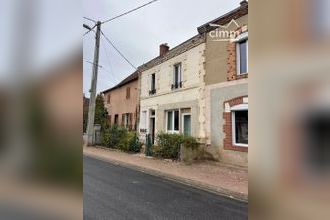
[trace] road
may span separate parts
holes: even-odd
[[[207,220],[216,219],[247,219],[247,204],[234,200],[174,182],[106,162],[85,156],[84,157],[84,220],[111,219],[117,220],[124,219],[185,219],[189,220],[198,219],[203,219]]]

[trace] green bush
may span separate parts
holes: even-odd
[[[136,152],[134,153],[140,152],[142,145],[138,140],[138,138],[136,132],[128,132],[127,129],[117,126],[112,126],[112,127],[105,129],[104,129],[102,137],[103,137],[103,145],[107,147],[112,148],[118,149],[127,152]]]
[[[157,145],[153,147],[153,154],[154,156],[168,159],[179,159],[180,147],[182,145],[185,147],[195,149],[198,147],[198,143],[196,139],[192,137],[188,136],[184,136],[180,134],[174,134],[160,133],[157,135],[156,142],[157,140]]]
[[[118,126],[113,126],[109,128],[103,130],[102,139],[103,145],[110,148],[118,148],[119,143],[121,142],[123,138],[125,138],[127,131],[126,129]]]

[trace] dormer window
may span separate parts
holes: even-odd
[[[237,58],[237,75],[246,74],[248,73],[248,40],[246,39],[239,41],[236,46]]]
[[[181,63],[179,63],[174,65],[174,71],[173,80],[172,89],[177,89],[182,87],[182,67]]]

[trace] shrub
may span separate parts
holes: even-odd
[[[118,149],[119,149],[126,152],[136,152],[134,153],[140,152],[142,145],[139,141],[137,136],[136,132],[127,132],[124,136],[120,141],[118,144]]]
[[[112,127],[105,129],[104,129],[103,133],[102,137],[103,135],[102,141],[103,139],[103,145],[105,145],[107,147],[114,148],[118,148],[118,146],[123,139],[125,138],[127,131],[125,128],[122,128],[118,126],[112,126]]]
[[[199,145],[198,141],[193,137],[189,136],[186,136],[179,134],[158,133],[156,140],[157,141],[157,145],[153,147],[153,154],[154,156],[168,159],[177,159],[179,158],[180,150],[180,146],[183,145],[183,147],[191,149],[197,149]]]
[[[129,132],[124,128],[116,126],[114,126],[103,130],[103,145],[107,147],[112,148],[118,149],[127,152],[139,152],[141,149],[142,145],[138,140],[138,138],[136,132]]]

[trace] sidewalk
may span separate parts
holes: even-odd
[[[188,165],[183,163],[170,160],[165,160],[145,157],[144,154],[130,154],[115,150],[102,148],[90,147],[84,147],[83,150],[84,155],[93,157],[135,169],[154,175],[175,181],[215,193],[223,195],[243,201],[247,201],[248,193],[248,173],[246,168],[239,169],[235,167],[231,167],[217,162],[205,161]]]

